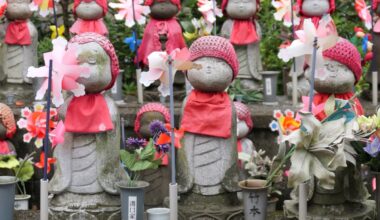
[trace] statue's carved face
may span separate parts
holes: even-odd
[[[103,48],[95,42],[91,42],[83,44],[76,44],[77,51],[79,64],[90,69],[90,76],[87,78],[82,78],[78,79],[78,82],[84,85],[86,93],[98,93],[104,90],[108,86],[112,79],[111,70],[111,63],[110,58]]]
[[[6,17],[10,20],[23,20],[27,19],[31,17],[33,12],[31,11],[29,7],[30,1],[28,0],[8,0],[7,2]]]
[[[158,19],[168,19],[173,17],[177,14],[179,10],[178,7],[169,0],[159,1],[156,0],[150,7],[151,12],[150,14],[153,18]]]
[[[153,121],[158,120],[165,124],[165,119],[161,112],[146,112],[142,114],[140,121],[140,127],[139,132],[142,137],[148,140],[153,136],[150,130],[150,125]]]
[[[103,17],[103,8],[94,1],[89,2],[81,1],[81,3],[77,6],[76,11],[77,16],[82,19],[85,20],[95,20],[99,19]]]
[[[257,10],[257,7],[256,0],[229,0],[226,9],[226,11],[229,17],[235,19],[246,19],[250,18],[254,16]]]
[[[328,0],[303,0],[302,7],[302,13],[308,16],[320,17],[324,15],[325,14],[327,14],[330,8],[330,4]]]
[[[6,139],[6,135],[7,131],[3,124],[0,122],[0,140],[5,140]]]
[[[231,68],[224,60],[212,57],[202,57],[193,61],[203,67],[199,69],[192,69],[188,71],[187,76],[190,83],[195,89],[206,92],[222,92],[229,86],[232,81],[233,76],[233,72]]]
[[[352,92],[355,82],[355,77],[352,71],[346,66],[336,61],[330,60],[326,60],[324,66],[324,73],[322,77],[316,74],[315,81],[315,90],[321,93],[338,94],[343,93]],[[307,78],[309,79],[311,74],[311,68],[308,68],[305,73]]]

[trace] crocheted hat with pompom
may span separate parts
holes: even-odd
[[[8,106],[2,103],[0,103],[0,123],[5,127],[6,131],[6,137],[8,138],[12,138],[16,131],[16,125],[13,112],[12,111]]]
[[[244,104],[240,102],[234,102],[234,104],[236,111],[237,116],[239,120],[244,121],[245,121],[250,130],[253,128],[253,123],[252,121],[250,109]]]

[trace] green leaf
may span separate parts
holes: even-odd
[[[141,154],[139,156],[141,160],[152,160],[154,157],[154,155],[156,151],[154,145],[153,147],[153,142],[151,139],[146,146],[145,146],[141,152]]]
[[[158,164],[148,161],[144,160],[146,161],[137,161],[131,169],[133,171],[142,171],[148,169],[154,169],[158,168]]]
[[[134,154],[132,154],[125,150],[120,150],[120,156],[121,160],[126,167],[131,170],[132,170],[132,167],[133,169],[135,162],[136,164],[136,155]]]
[[[34,169],[33,164],[32,162],[28,160],[24,162],[22,159],[20,166],[19,166],[13,169],[14,171],[17,175],[16,177],[21,181],[24,182],[28,181],[32,177],[34,173]],[[22,168],[21,166],[22,164]]]
[[[326,116],[328,116],[332,114],[334,112],[335,108],[335,96],[333,95],[331,95],[328,99],[325,104],[324,110],[326,114]]]
[[[19,165],[19,161],[17,160],[15,156],[0,156],[0,168],[11,169],[15,168],[16,167]]]

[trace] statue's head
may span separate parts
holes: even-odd
[[[101,18],[104,17],[108,10],[107,4],[107,0],[75,0],[74,2],[73,11],[76,16],[84,20],[96,20]]]
[[[0,103],[0,140],[2,140],[9,139],[13,137],[16,131],[16,123],[15,121],[13,112],[10,107],[2,103]]]
[[[222,5],[222,9],[227,16],[233,19],[248,19],[253,17],[256,13],[258,9],[260,4],[260,0],[223,0]]]
[[[297,0],[297,4],[300,10],[300,14],[307,17],[321,17],[325,14],[332,13],[335,9],[335,0]]]
[[[201,69],[192,69],[187,72],[187,77],[191,85],[197,90],[205,92],[223,92],[227,88],[238,73],[239,65],[235,51],[231,43],[224,38],[216,36],[206,36],[200,38],[193,43],[190,48],[190,59],[195,63],[200,65]]]
[[[358,51],[355,46],[345,39],[341,38],[335,46],[324,51],[323,55],[325,59],[324,68],[324,72],[321,77],[316,73],[315,82],[315,90],[320,93],[339,94],[343,93],[352,92],[355,84],[360,78],[362,74],[361,57]],[[310,79],[311,68],[306,68],[306,76]]]
[[[137,113],[134,126],[135,133],[142,137],[146,139],[152,138],[152,134],[150,130],[150,124],[154,121],[156,120],[160,121],[164,124],[166,123],[170,123],[170,115],[169,111],[165,106],[160,103],[147,103],[141,107]]]
[[[6,17],[10,20],[23,20],[27,19],[31,17],[33,13],[30,9],[29,4],[30,4],[30,0],[7,0],[7,8],[5,14]]]
[[[240,139],[245,137],[249,134],[253,127],[253,123],[252,121],[250,109],[244,104],[240,102],[234,102],[235,110],[236,108],[237,120],[237,138]]]
[[[89,33],[84,33],[74,36],[70,41],[68,46],[75,46],[78,60],[79,64],[90,69],[90,76],[87,78],[82,78],[78,79],[78,82],[84,85],[86,93],[98,93],[105,90],[110,89],[114,84],[119,72],[119,68],[118,59],[113,46],[111,42],[105,37],[101,35],[96,33],[88,32]]]
[[[146,0],[145,5],[149,6],[151,11],[150,16],[156,19],[169,19],[173,17],[178,13],[181,8],[181,5],[180,0]]]

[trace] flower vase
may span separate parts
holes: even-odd
[[[248,180],[240,181],[239,186],[242,190],[243,195],[244,211],[244,220],[265,220],[267,212],[267,192],[268,188],[266,186],[266,181],[257,179],[250,179]]]
[[[170,209],[166,208],[152,208],[147,210],[148,218],[148,220],[170,220]]]
[[[31,195],[25,194],[26,195],[22,194],[18,194],[20,195],[16,195],[15,198],[14,209],[17,210],[28,210],[29,208],[29,200],[31,197]]]
[[[120,182],[116,184],[119,189],[120,189],[121,201],[121,209],[122,220],[139,220],[144,219],[144,189],[149,186],[149,183],[144,181],[134,181],[132,185],[124,182]]]
[[[13,176],[0,176],[0,212],[1,220],[13,220],[14,209],[15,191],[17,180],[17,178]]]

